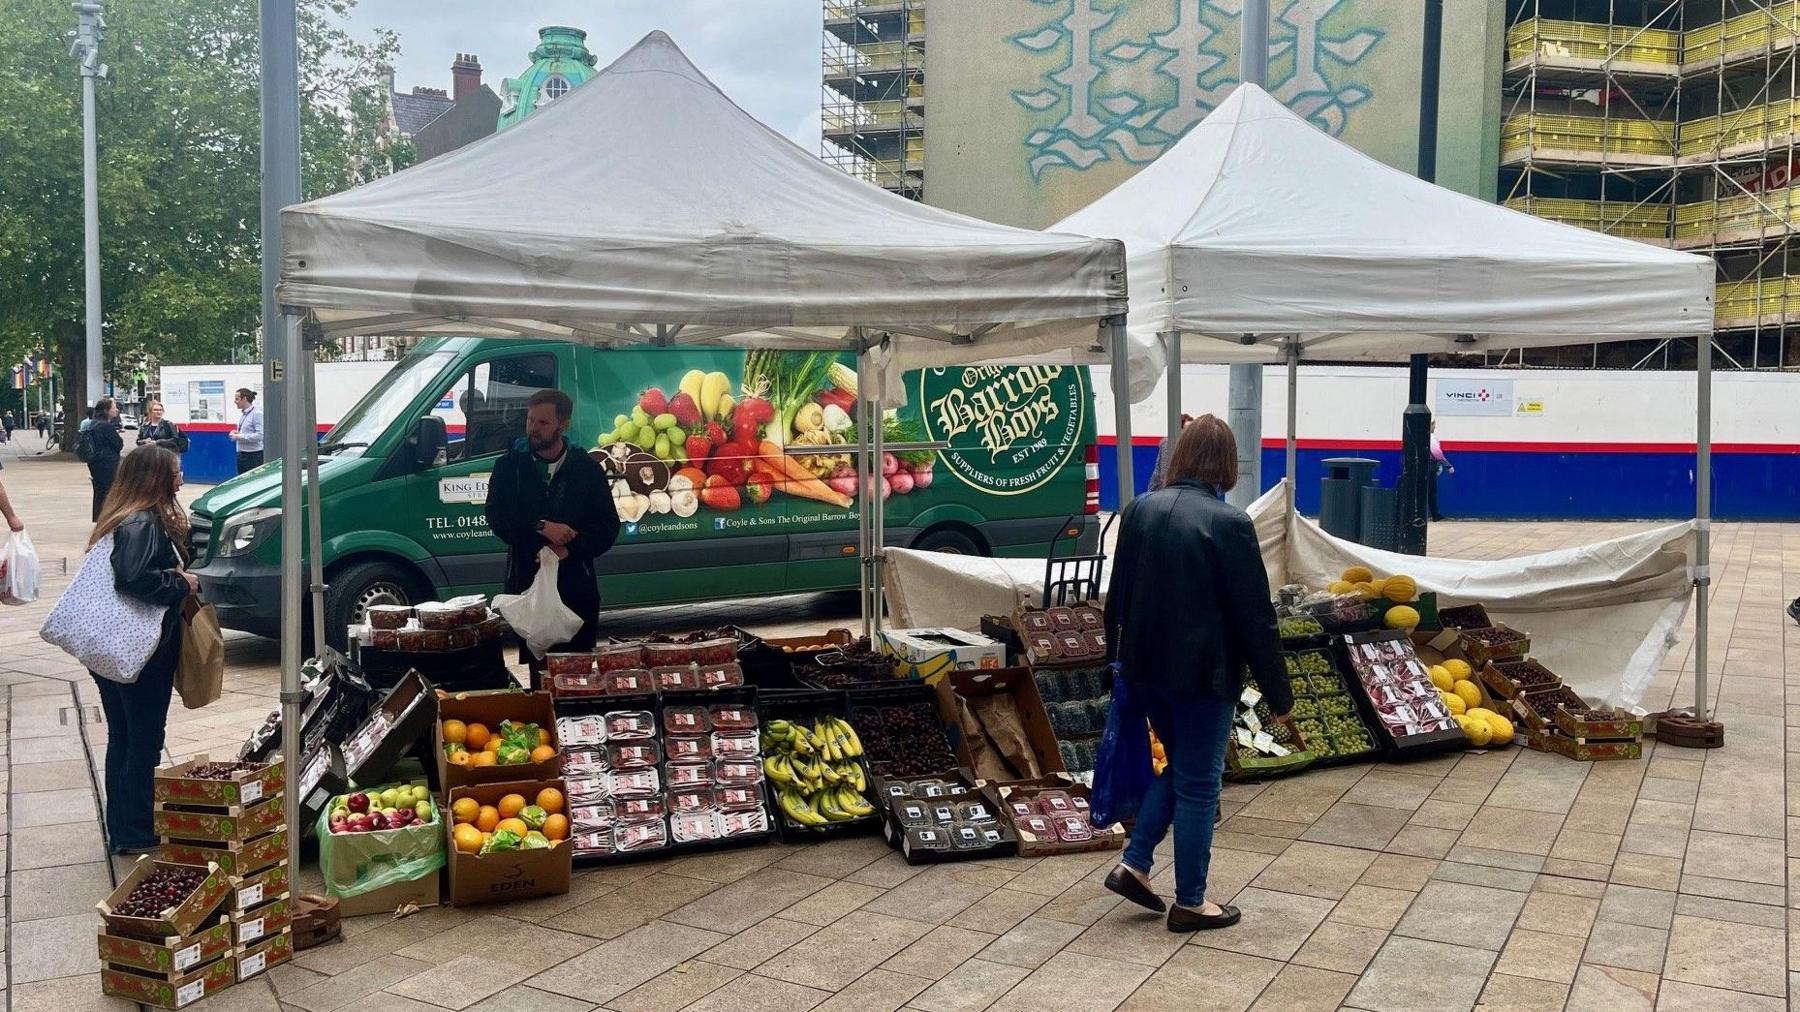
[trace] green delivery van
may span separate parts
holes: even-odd
[[[857,488],[851,473],[857,379],[849,355],[701,349],[606,350],[541,340],[433,338],[410,352],[322,438],[320,472],[328,637],[336,642],[372,603],[409,603],[500,590],[505,549],[484,523],[485,483],[497,455],[522,436],[527,397],[541,388],[561,388],[576,404],[570,438],[608,466],[624,527],[599,567],[602,598],[608,608],[854,588],[857,583]],[[889,411],[883,429],[889,440],[944,446],[893,455],[884,462],[888,545],[981,555],[1045,558],[1054,545],[1071,552],[1095,544],[1098,509],[1093,398],[1085,368],[1040,366],[927,369],[905,374],[907,404]],[[193,506],[193,556],[203,591],[226,627],[274,637],[280,625],[280,465],[272,463],[209,490]]]

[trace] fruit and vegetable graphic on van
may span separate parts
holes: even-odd
[[[322,439],[320,469],[328,636],[335,639],[370,606],[496,591],[504,570],[504,547],[485,527],[486,482],[497,456],[522,436],[526,401],[538,388],[557,387],[574,398],[570,443],[593,454],[608,472],[624,529],[598,568],[605,608],[856,587],[859,495],[854,455],[861,401],[852,358],[834,353],[709,349],[606,349],[530,339],[435,338],[424,341],[379,381]],[[903,375],[906,402],[882,412],[883,438],[901,449],[883,455],[879,483],[890,546],[985,555],[1043,558],[1054,543],[1073,553],[1096,537],[1092,393],[1084,368],[1030,366],[925,369]],[[267,467],[216,486],[195,503],[193,533],[197,571],[225,626],[270,635],[279,623],[280,468]]]

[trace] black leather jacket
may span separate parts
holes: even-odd
[[[162,636],[165,640],[179,627],[180,605],[189,593],[188,585],[181,576],[182,560],[155,512],[147,509],[130,516],[115,530],[111,558],[117,592],[151,604],[169,607],[163,618]]]
[[[547,485],[540,477],[524,439],[520,439],[496,461],[489,483],[486,518],[493,533],[509,546],[509,555],[504,587],[507,593],[522,593],[538,574],[537,552],[549,543],[535,528],[540,520],[567,524],[579,534],[567,547],[570,556],[558,566],[558,591],[565,604],[587,621],[597,614],[600,601],[594,561],[612,547],[621,529],[606,473],[596,461],[572,443],[566,444],[566,459]]]
[[[1241,690],[1241,673],[1247,664],[1273,713],[1284,716],[1291,708],[1293,699],[1279,645],[1275,613],[1254,527],[1244,512],[1222,501],[1212,487],[1195,481],[1179,481],[1135,499],[1123,514],[1105,608],[1109,643],[1124,677],[1166,696],[1200,693],[1217,698],[1236,698]]]

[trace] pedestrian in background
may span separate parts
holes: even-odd
[[[36,428],[41,440],[46,438],[49,422],[45,412],[40,411],[36,416]]]
[[[189,449],[189,440],[176,425],[164,417],[164,406],[160,400],[152,398],[145,402],[145,415],[140,424],[136,445],[140,447],[153,444],[181,455]]]
[[[10,442],[13,433],[17,425],[16,415],[10,410],[4,413],[3,419],[0,419],[0,427],[4,432],[5,441]]]
[[[236,390],[235,403],[241,413],[238,426],[229,434],[236,446],[236,473],[240,474],[259,466],[264,462],[264,447],[263,420],[261,408],[255,405],[256,393],[247,387]]]
[[[1228,425],[1208,414],[1185,426],[1171,451],[1165,487],[1135,499],[1124,511],[1105,607],[1108,643],[1118,664],[1116,672],[1144,702],[1150,724],[1164,747],[1169,765],[1146,792],[1120,864],[1104,879],[1106,888],[1158,913],[1166,906],[1149,885],[1157,847],[1173,828],[1176,901],[1166,920],[1169,931],[1184,932],[1227,927],[1241,919],[1238,908],[1207,901],[1205,891],[1226,749],[1246,667],[1272,713],[1284,721],[1294,702],[1280,648],[1268,580],[1254,526],[1245,513],[1223,500],[1238,478],[1236,441]]]
[[[1191,415],[1181,413],[1179,427],[1176,432],[1164,437],[1160,444],[1150,480],[1148,491],[1160,490],[1165,484],[1170,451],[1181,431],[1185,429],[1194,419]]]
[[[97,522],[118,470],[123,449],[123,442],[117,404],[112,398],[102,398],[82,426],[77,447],[77,456],[86,461],[93,488],[92,511],[91,519]]]
[[[1428,476],[1428,513],[1431,521],[1440,521],[1444,519],[1439,506],[1439,476],[1445,473],[1454,474],[1455,467],[1448,461],[1437,433],[1437,424],[1434,418],[1431,422],[1429,445],[1433,463]]]
[[[113,533],[110,560],[116,589],[121,595],[166,609],[156,647],[134,681],[123,684],[90,672],[97,684],[108,731],[105,762],[105,821],[109,850],[114,854],[148,853],[158,846],[152,819],[154,771],[160,761],[182,637],[181,604],[198,589],[198,578],[185,570],[188,519],[176,496],[183,483],[178,455],[158,446],[146,446],[126,456],[91,534],[88,548]]]

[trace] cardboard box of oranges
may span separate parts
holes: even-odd
[[[554,779],[562,774],[562,758],[555,734],[555,717],[551,695],[545,691],[453,694],[438,700],[438,722],[434,732],[439,781],[445,790],[482,783]]]
[[[448,852],[451,903],[458,906],[562,894],[570,889],[572,858],[564,781],[556,779],[485,784],[449,789]]]

